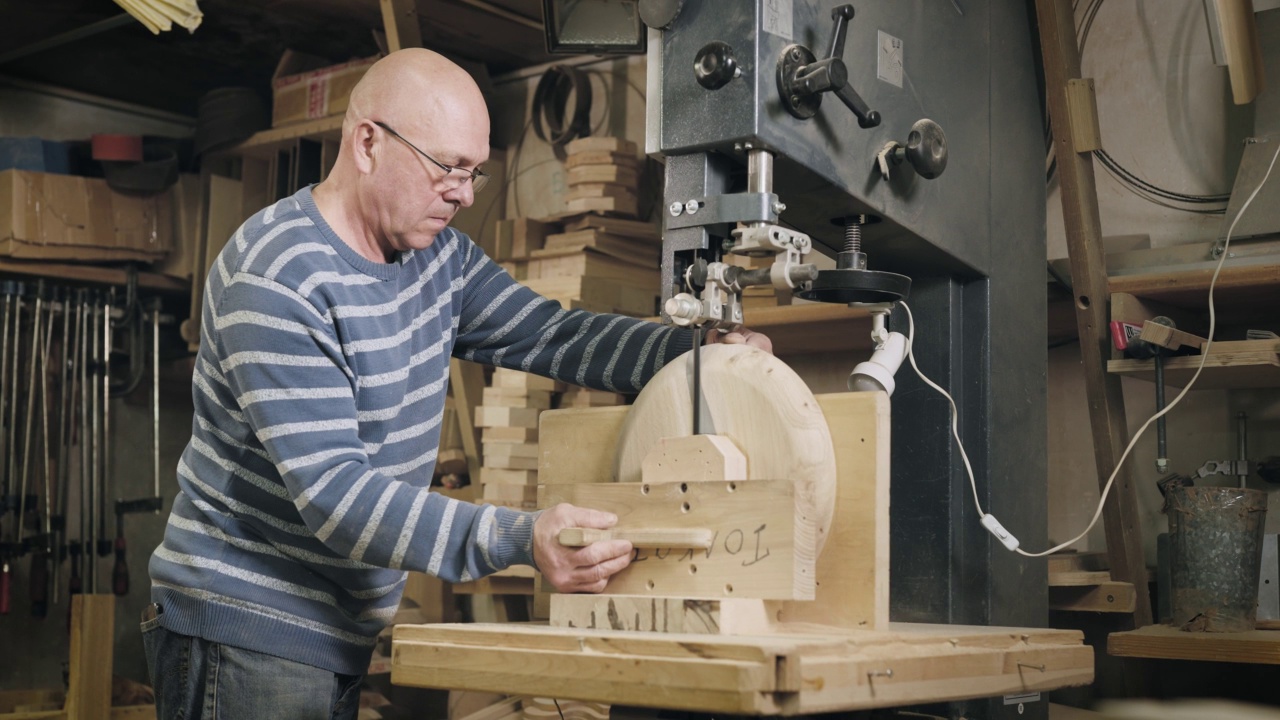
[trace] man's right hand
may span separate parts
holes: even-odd
[[[621,540],[600,541],[581,548],[564,547],[558,540],[561,529],[574,528],[610,529],[617,523],[617,517],[611,513],[577,507],[566,503],[562,503],[541,513],[534,527],[534,558],[538,568],[558,591],[569,593],[578,592],[597,593],[604,590],[610,577],[629,565],[633,548],[629,541]]]

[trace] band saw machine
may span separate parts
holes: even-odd
[[[640,1],[648,36],[647,151],[665,161],[663,216],[663,319],[699,335],[751,324],[742,304],[743,289],[768,284],[784,296],[863,307],[870,316],[877,353],[854,369],[848,393],[815,395],[784,361],[748,346],[709,345],[663,367],[630,407],[550,411],[541,416],[539,506],[564,502],[614,511],[621,519],[609,535],[632,540],[637,554],[601,595],[552,595],[549,624],[397,626],[393,640],[392,681],[399,684],[579,699],[629,706],[744,715],[791,715],[1012,696],[1092,682],[1093,654],[1079,632],[1047,629],[1047,578],[1043,563],[1014,556],[982,527],[950,434],[950,406],[897,369],[905,354],[903,302],[909,298],[919,325],[912,345],[920,366],[954,394],[981,501],[1029,545],[1045,540],[1045,422],[1043,407],[1045,352],[1022,341],[1029,328],[1044,327],[1043,151],[1028,14],[1023,4],[806,0]],[[966,717],[1045,717],[1045,703],[1005,704],[998,699],[951,706]],[[579,528],[560,535],[563,544],[586,544],[602,535]],[[757,259],[751,268],[731,261],[732,255]]]

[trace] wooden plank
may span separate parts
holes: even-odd
[[[567,224],[564,230],[571,232],[589,229],[599,229],[610,234],[656,242],[661,242],[661,235],[659,229],[651,223],[643,221],[629,220],[596,215],[586,215]]]
[[[1106,372],[1105,360],[1110,356],[1107,305],[1110,296],[1091,154],[1076,149],[1073,138],[1076,134],[1069,106],[1067,86],[1070,80],[1081,78],[1079,52],[1070,0],[1035,0],[1045,76],[1046,97],[1054,128],[1054,138],[1075,301],[1077,326],[1087,394],[1097,474],[1100,485],[1105,485],[1116,466],[1128,434],[1119,377]],[[1103,518],[1113,578],[1145,588],[1145,568],[1142,546],[1142,526],[1137,503],[1136,490],[1127,467],[1120,467]],[[1133,620],[1138,627],[1153,622],[1149,594],[1139,592]]]
[[[1068,78],[1067,83],[1067,107],[1072,117],[1071,127],[1073,144],[1076,152],[1091,152],[1102,148],[1096,102],[1094,83],[1093,78]]]
[[[1260,630],[1238,633],[1185,632],[1166,625],[1154,625],[1132,631],[1111,633],[1108,639],[1107,652],[1116,656],[1266,664],[1280,664],[1280,631]]]
[[[539,507],[549,507],[562,502],[609,511],[620,517],[616,529],[650,528],[711,528],[715,533],[713,547],[705,551],[636,549],[630,566],[611,577],[606,594],[675,596],[708,599],[745,597],[782,600],[813,599],[814,589],[815,536],[811,520],[796,512],[797,483],[790,480],[743,480],[730,483],[587,483],[540,485]]]
[[[481,439],[484,444],[499,442],[538,442],[538,428],[510,427],[486,427],[482,429]]]
[[[527,278],[532,279],[558,277],[587,277],[618,280],[642,287],[657,287],[660,283],[657,271],[650,266],[625,261],[587,249],[569,256],[529,260],[527,270]]]
[[[1214,342],[1206,355],[1165,358],[1165,384],[1174,387],[1184,387],[1204,360],[1204,369],[1196,383],[1196,389],[1268,388],[1280,385],[1280,355],[1276,348],[1276,341]],[[1135,377],[1150,381],[1154,381],[1154,360],[1118,359],[1107,362],[1108,372],[1118,376]]]
[[[638,215],[638,199],[633,196],[623,196],[621,197],[582,197],[570,199],[566,202],[566,209],[570,212],[582,212],[586,211],[609,212],[633,218]]]
[[[633,546],[638,548],[677,549],[693,549],[706,550],[711,548],[716,536],[712,530],[703,528],[659,528],[647,527],[642,528],[603,530],[588,528],[566,528],[561,530],[558,536],[559,544],[568,547],[584,547],[593,543],[612,540],[625,540],[631,542]]]
[[[481,446],[479,439],[478,405],[484,385],[484,371],[482,365],[454,358],[450,358],[450,369],[449,390],[454,400],[454,405],[462,437],[463,448],[466,454],[469,473],[472,477],[478,477],[481,464]]]
[[[1132,613],[1136,603],[1136,594],[1134,586],[1129,583],[1108,581],[1095,585],[1072,587],[1049,586],[1049,606],[1050,610],[1086,612],[1109,612]]]
[[[1234,104],[1239,105],[1251,103],[1265,85],[1263,74],[1263,64],[1252,0],[1215,0],[1223,48],[1227,61]]]
[[[483,468],[480,477],[482,484],[497,483],[511,485],[526,485],[536,488],[538,480],[538,470],[507,470],[492,468]]]
[[[536,694],[641,706],[731,714],[793,715],[918,704],[1082,685],[1092,682],[1093,650],[1083,645],[1080,632],[1033,629],[894,624],[889,631],[835,631],[742,637],[500,625],[398,626],[394,636],[393,683]],[[645,607],[619,606],[633,611]]]
[[[422,47],[422,40],[420,23],[417,13],[415,0],[380,0],[382,18],[389,52],[394,52],[401,49]]]
[[[1111,277],[1109,281],[1109,291],[1128,293],[1139,297],[1162,301],[1181,307],[1192,308],[1206,308],[1207,291],[1214,272],[1213,266],[1194,270],[1184,270]],[[1280,284],[1280,263],[1235,266],[1228,264],[1223,267],[1215,287],[1215,300],[1219,303],[1240,301],[1245,304],[1266,303],[1276,297],[1276,289]]]
[[[789,602],[776,604],[775,615],[781,623],[816,623],[849,629],[877,630],[889,627],[890,398],[881,393],[843,393],[816,395],[832,435],[837,471],[837,491],[830,529],[816,568],[818,583],[814,602]]]
[[[493,386],[503,388],[522,389],[530,391],[544,390],[554,392],[562,392],[565,388],[565,384],[554,379],[517,370],[505,368],[496,368],[493,375]]]
[[[638,171],[634,165],[607,164],[580,164],[568,170],[567,177],[567,184],[571,187],[584,184],[605,183],[629,186],[633,192],[638,180]]]
[[[637,166],[638,162],[637,158],[634,154],[604,151],[583,151],[567,155],[565,162],[566,169],[572,170],[582,166],[603,165]]]
[[[637,151],[636,143],[622,138],[598,136],[590,136],[576,139],[570,142],[565,149],[568,156],[572,156],[581,153],[593,153],[598,152],[619,153],[634,156]]]
[[[482,393],[482,404],[487,407],[502,407],[548,409],[551,405],[551,392],[544,391],[498,388],[490,387],[484,389]]]
[[[539,416],[543,411],[536,408],[521,408],[482,405],[474,408],[474,423],[476,427],[519,427],[532,428],[538,426]]]
[[[768,335],[773,342],[775,354],[781,356],[862,349],[867,350],[874,346],[870,338],[870,317],[866,310],[824,303],[783,306],[747,308],[744,313],[745,322],[751,329]]]
[[[71,619],[70,679],[66,705],[67,715],[78,720],[107,720],[111,714],[111,682],[114,646],[115,597],[111,595],[82,595],[72,596]]]
[[[7,260],[0,260],[0,273],[37,277],[41,277],[125,287],[128,283],[128,275],[126,271],[112,268],[89,265],[78,265],[33,261]],[[183,294],[189,292],[191,284],[181,279],[151,272],[137,272],[138,288],[169,294]]]
[[[1184,347],[1190,347],[1196,350],[1201,350],[1207,341],[1205,338],[1158,323],[1144,320],[1139,338],[1144,341],[1172,350],[1178,350]]]

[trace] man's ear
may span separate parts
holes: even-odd
[[[369,175],[373,170],[376,159],[375,141],[377,127],[370,121],[366,119],[359,122],[352,131],[351,144],[354,163],[357,170],[362,174]]]

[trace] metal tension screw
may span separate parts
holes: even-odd
[[[773,205],[773,209],[776,214],[780,214],[784,212],[787,208],[786,204],[779,201],[775,201]]]
[[[678,201],[670,203],[669,210],[671,216],[676,217],[680,216],[684,210],[684,205]]]
[[[696,214],[701,207],[701,203],[697,200],[689,200],[685,205],[685,211],[691,215]]]

